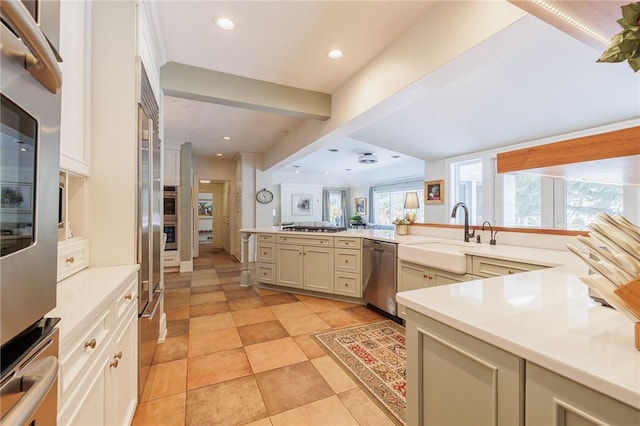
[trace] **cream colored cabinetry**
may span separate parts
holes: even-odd
[[[458,274],[408,262],[402,260],[398,260],[398,292],[418,289],[466,281],[473,279],[472,275],[468,274]],[[399,316],[403,318],[406,316],[406,307],[400,304],[398,306]]]
[[[577,383],[530,362],[526,362],[526,382],[525,425],[546,425],[557,424],[569,426],[632,425],[640,425],[640,411],[594,390]]]
[[[175,268],[179,267],[180,263],[179,255],[179,251],[175,250],[171,250],[169,251],[164,251],[163,254],[163,266],[166,268]]]
[[[137,404],[138,351],[137,302],[137,267],[89,268],[59,283],[57,308],[48,315],[62,318],[59,325],[61,337],[59,356],[60,360],[60,373],[58,383],[58,423],[68,425],[83,425],[130,424]]]
[[[498,348],[415,312],[407,308],[406,324],[407,344],[407,425],[445,425],[468,424],[522,425],[524,416],[524,360]]]
[[[307,243],[303,245],[286,243],[286,238],[281,239],[276,247],[277,278],[275,284],[284,286],[327,293],[333,293],[333,287],[334,255],[333,250],[330,246],[330,238],[316,239],[311,237],[291,239],[294,241]],[[324,247],[319,247],[315,245],[324,245]]]
[[[334,283],[334,293],[352,297],[362,297],[362,279],[361,275],[362,261],[362,238],[334,237],[334,262],[335,266]]]
[[[86,220],[85,177],[66,171],[61,171],[59,175],[59,207],[57,280],[58,282],[89,266],[89,240],[85,238]]]
[[[477,256],[473,256],[472,261],[472,274],[477,277],[489,278],[491,277],[507,275],[545,268],[545,266],[513,261],[491,258]]]
[[[164,168],[163,173],[163,186],[180,186],[180,150],[164,149],[163,156],[164,154],[164,159],[163,164]]]
[[[276,284],[276,253],[275,234],[257,234],[256,271],[258,277],[258,281],[269,284]]]

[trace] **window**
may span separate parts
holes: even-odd
[[[601,212],[605,212],[611,214],[623,214],[623,185],[618,185],[601,183],[579,180],[566,180],[566,229],[573,230],[585,230],[588,224],[596,221],[597,215]]]
[[[398,218],[403,218],[411,210],[416,213],[416,222],[424,222],[424,212],[423,207],[424,193],[423,180],[399,184],[395,184],[379,186],[371,188],[372,197],[373,223],[380,225],[392,225],[394,220]],[[407,192],[417,192],[420,205],[418,209],[404,209],[404,205],[405,197]]]
[[[542,227],[542,207],[541,196],[542,180],[540,176],[517,174],[509,174],[503,176],[503,225],[509,227]]]
[[[342,204],[343,195],[343,191],[333,190],[329,190],[329,222],[337,226],[343,226],[342,220],[344,212],[344,207]]]
[[[483,221],[483,175],[482,158],[475,159],[452,163],[451,165],[454,183],[453,194],[453,204],[456,202],[464,202],[469,211],[469,224],[481,224]],[[458,215],[454,222],[460,224],[464,223],[464,215]]]

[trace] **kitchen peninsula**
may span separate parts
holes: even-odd
[[[399,293],[396,300],[407,307],[407,406],[408,424],[443,424],[444,419],[461,423],[471,420],[476,423],[511,424],[613,424],[623,425],[640,424],[640,353],[634,347],[633,324],[619,312],[601,306],[590,299],[587,288],[572,271],[562,267],[541,270]]]

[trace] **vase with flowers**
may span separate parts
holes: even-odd
[[[398,218],[393,221],[393,223],[395,226],[395,230],[396,234],[401,235],[406,235],[408,232],[408,225],[411,224],[411,221],[405,218]]]

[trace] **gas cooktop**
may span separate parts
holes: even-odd
[[[328,226],[287,226],[282,228],[283,231],[311,232],[322,233],[334,233],[344,231],[347,229],[342,227]]]

